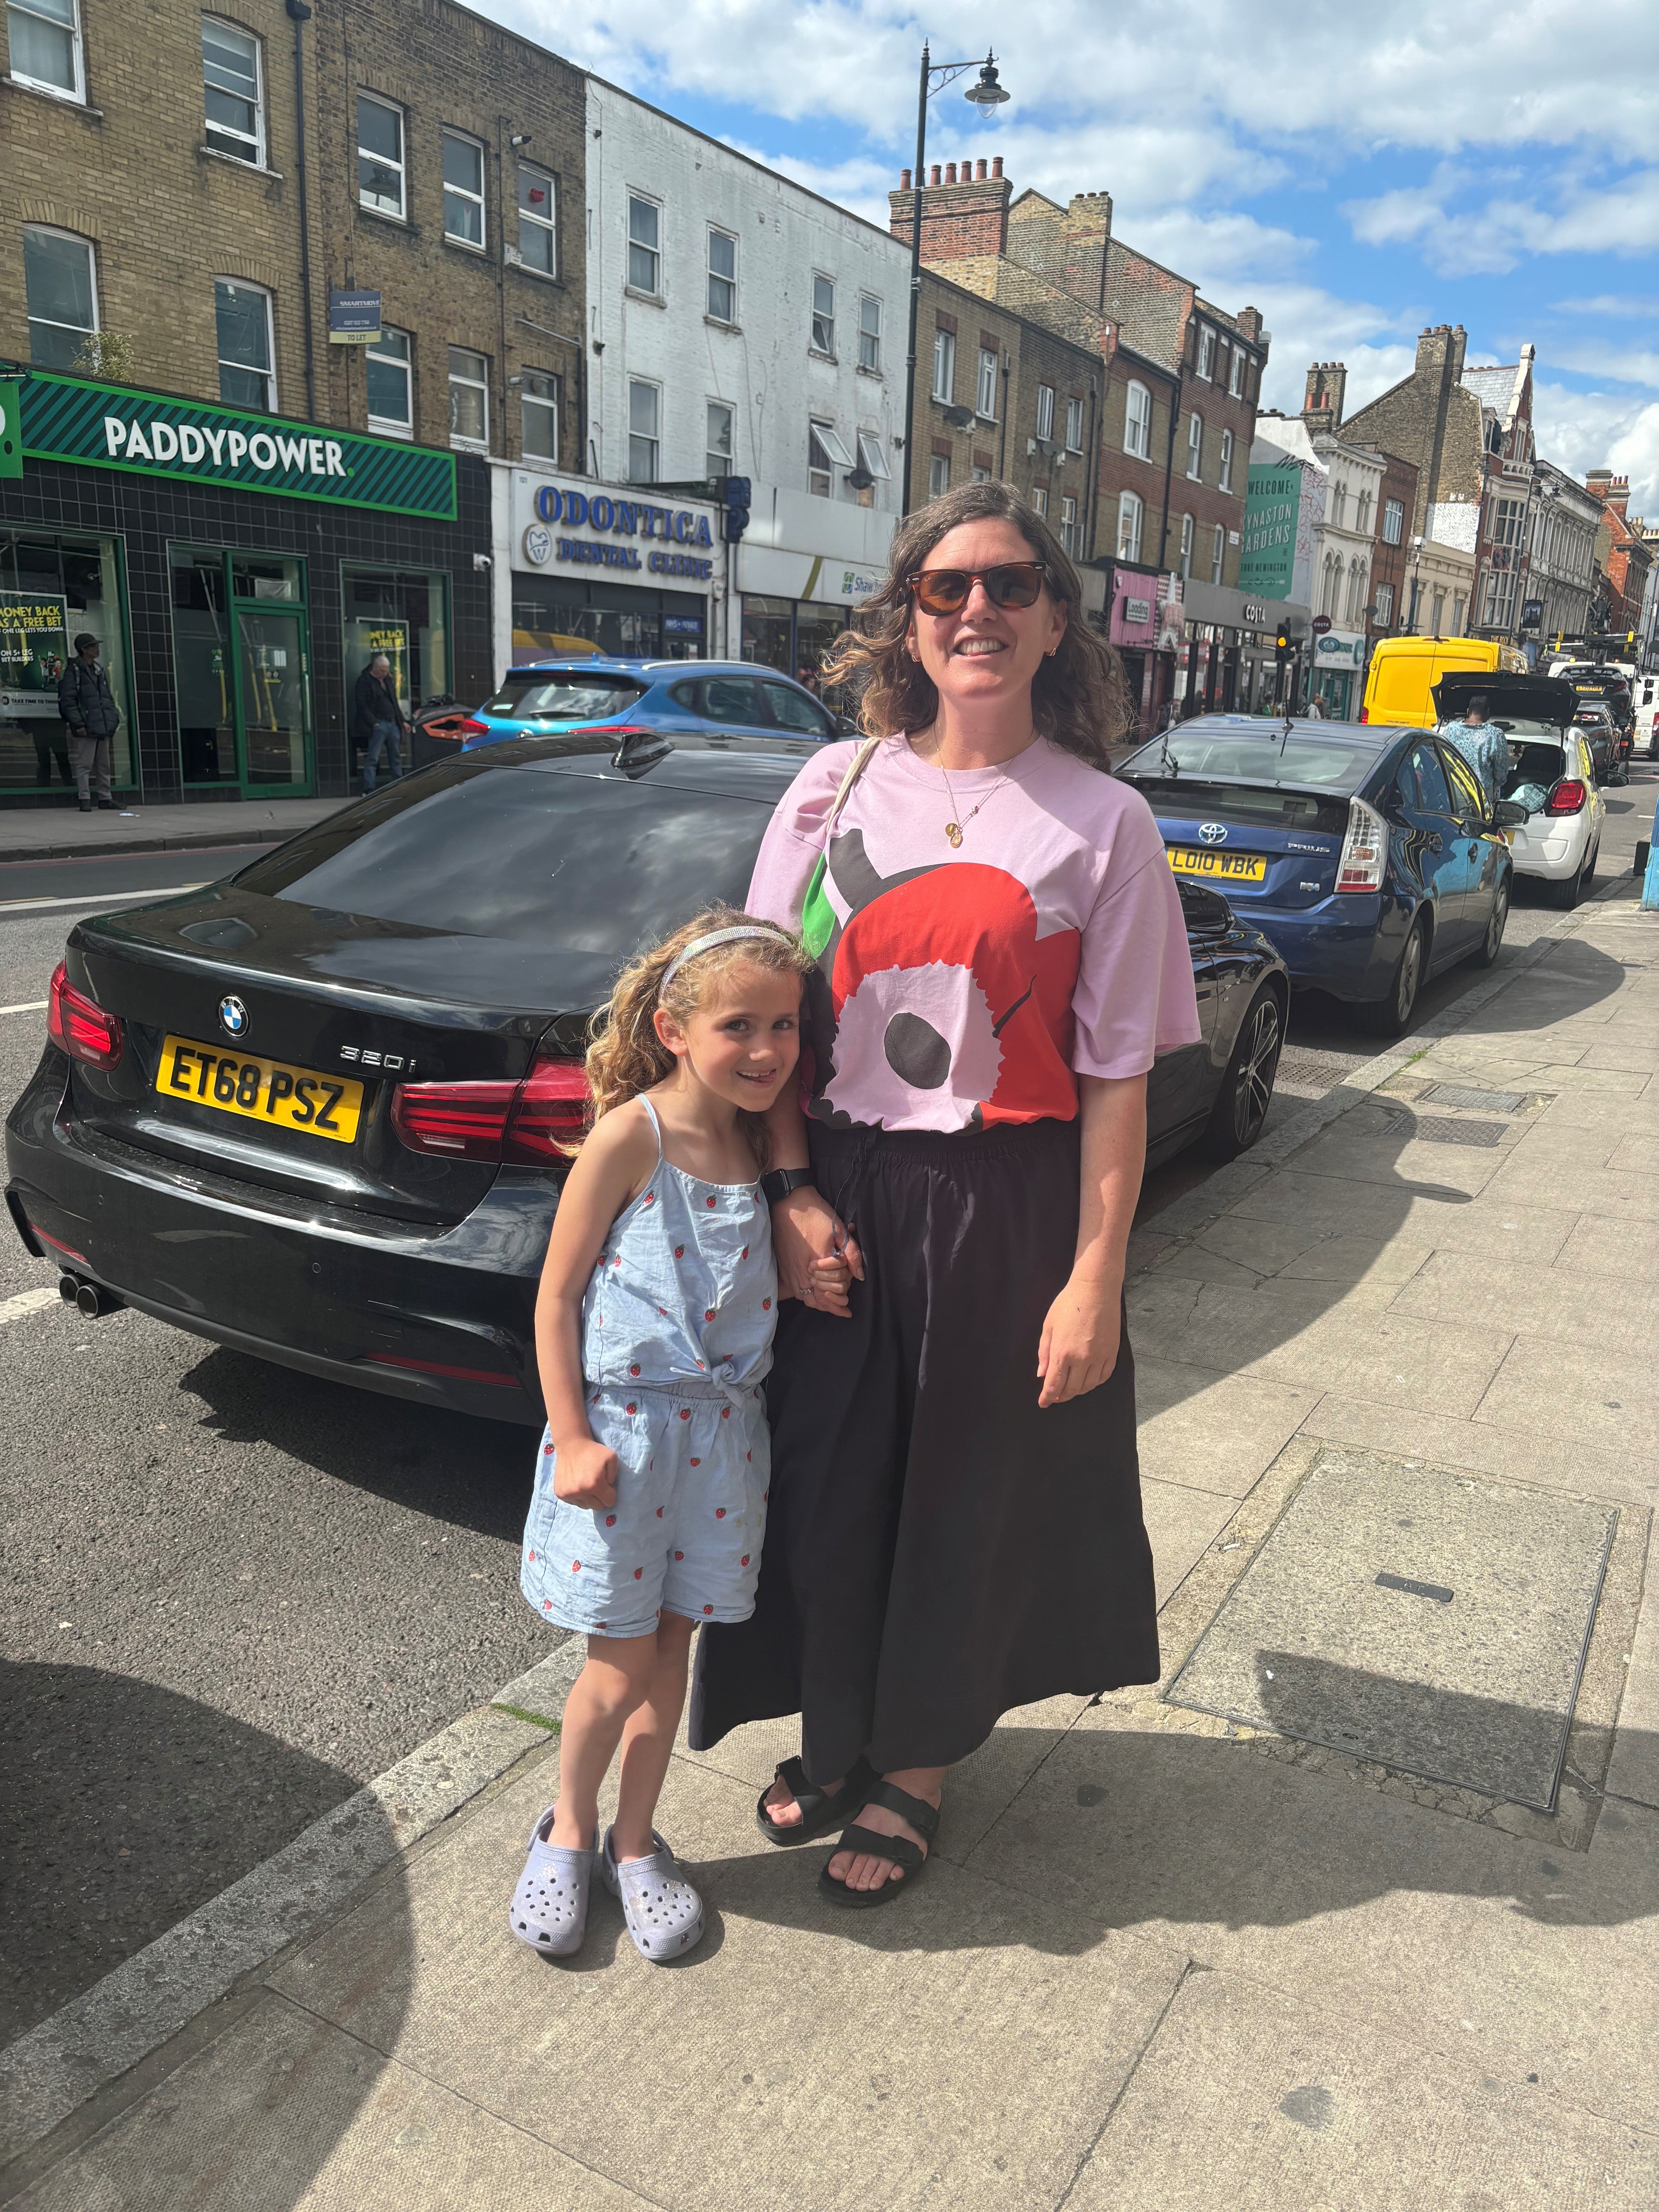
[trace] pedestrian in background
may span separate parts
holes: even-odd
[[[403,774],[399,738],[409,727],[391,678],[391,661],[385,653],[375,653],[358,678],[355,690],[354,739],[362,747],[364,793],[374,790],[376,771],[384,752],[390,780],[399,780]]]
[[[1322,720],[1326,719],[1326,710],[1322,699],[1316,693],[1310,696],[1304,714],[1304,719]]]
[[[85,632],[75,639],[76,659],[65,669],[58,686],[60,718],[68,725],[70,753],[75,774],[80,811],[93,811],[94,794],[100,810],[114,810],[111,787],[112,742],[121,719],[106,673],[99,662],[100,641]]]
[[[1486,700],[1482,695],[1471,696],[1464,715],[1441,724],[1437,734],[1448,740],[1479,776],[1489,813],[1500,798],[1510,766],[1509,745],[1504,732],[1497,725],[1486,721]]]
[[[562,1716],[558,1801],[539,1817],[508,1917],[514,1936],[547,1957],[569,1956],[581,1946],[593,1873],[618,1897],[635,1948],[653,1964],[684,1954],[702,1933],[703,1905],[653,1821],[681,1715],[693,1626],[745,1620],[753,1609],[769,1485],[769,1435],[762,1384],[770,1367],[778,1288],[762,1170],[769,1165],[765,1114],[796,1072],[803,982],[813,963],[793,933],[726,908],[705,913],[635,960],[617,981],[586,1060],[595,1119],[562,1191],[536,1306],[537,1358],[548,1416],[525,1535],[520,1586],[540,1619],[587,1635],[587,1656]],[[616,1819],[599,1841],[598,1793],[619,1758]],[[846,1290],[848,1263],[832,1256],[816,1279]]]

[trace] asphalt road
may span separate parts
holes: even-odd
[[[0,1978],[0,2042],[45,2016],[552,1646],[516,1595],[517,1549],[529,1490],[533,1441],[526,1431],[437,1414],[272,1368],[125,1311],[90,1323],[57,1302],[21,1311],[7,1303],[54,1281],[0,1224],[0,1425],[8,1437],[0,1500],[8,1534],[0,1607],[6,1697],[0,1728],[0,1844],[12,1932]],[[76,915],[222,872],[243,856],[228,850],[0,867],[0,1096],[9,1106],[39,1059],[48,976]],[[1379,1044],[1335,1008],[1308,1000],[1295,1008],[1275,1120],[1328,1088]],[[1639,764],[1631,790],[1610,792],[1601,873],[1627,872],[1637,838],[1649,834],[1659,774]],[[1512,913],[1505,959],[1557,915],[1524,889]],[[1206,1172],[1189,1161],[1149,1177],[1144,1207],[1153,1211]],[[1465,967],[1425,992],[1419,1020],[1441,1012],[1481,972]]]

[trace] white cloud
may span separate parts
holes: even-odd
[[[1644,401],[1630,396],[1571,391],[1559,385],[1535,378],[1534,400],[1534,422],[1540,450],[1580,479],[1587,470],[1603,465],[1631,479],[1631,512],[1659,514],[1659,400]]]
[[[1604,294],[1585,298],[1570,298],[1550,303],[1552,312],[1577,318],[1638,319],[1659,319],[1659,298],[1646,298],[1625,295]]]
[[[1659,169],[1638,172],[1610,185],[1592,185],[1564,173],[1548,204],[1491,194],[1479,205],[1458,207],[1455,201],[1484,179],[1448,165],[1422,186],[1395,189],[1344,205],[1357,239],[1372,246],[1418,245],[1433,266],[1447,274],[1508,273],[1525,259],[1542,254],[1609,252],[1623,256],[1649,253],[1659,246]]]

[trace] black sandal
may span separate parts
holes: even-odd
[[[904,1869],[902,1880],[890,1875],[876,1888],[857,1892],[830,1875],[828,1862],[820,1874],[819,1887],[839,1904],[852,1908],[872,1907],[887,1902],[897,1892],[912,1888],[931,1856],[902,1835],[888,1835],[854,1824],[843,1832],[831,1856],[848,1850],[885,1859]],[[900,1815],[922,1835],[930,1848],[935,1838],[940,1817],[939,1809],[883,1780],[878,1780],[863,1795],[863,1805],[879,1804]]]
[[[757,1804],[757,1822],[763,1834],[772,1843],[785,1846],[811,1840],[836,1827],[850,1810],[867,1802],[875,1772],[861,1755],[837,1790],[828,1793],[809,1782],[799,1756],[778,1765],[774,1778],[787,1784],[802,1815],[798,1823],[785,1825],[772,1820],[763,1791]]]

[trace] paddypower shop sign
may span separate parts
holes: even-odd
[[[453,455],[349,432],[331,434],[258,415],[34,371],[21,386],[23,451],[27,456],[195,482],[207,482],[333,504],[443,520],[453,520],[457,511]]]

